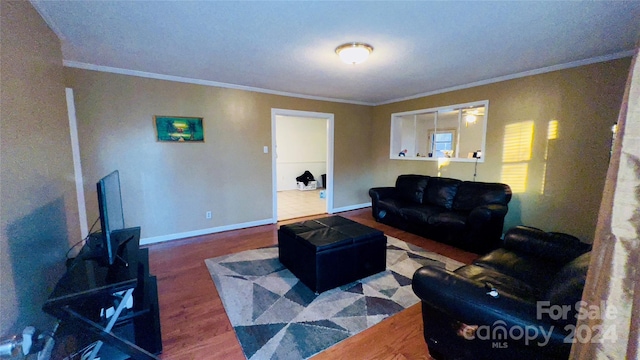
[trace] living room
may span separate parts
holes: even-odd
[[[389,159],[390,118],[392,113],[484,100],[491,104],[487,128],[486,157],[477,167],[477,181],[501,182],[506,125],[531,121],[535,130],[530,140],[524,191],[514,193],[504,229],[523,224],[570,233],[589,243],[593,240],[609,162],[613,124],[617,122],[633,53],[628,51],[609,57],[534,74],[448,92],[376,105],[336,102],[196,84],[118,73],[105,68],[68,64],[64,66],[60,40],[29,2],[2,2],[2,243],[2,298],[1,335],[18,332],[28,324],[47,329],[52,322],[39,309],[64,269],[65,252],[81,238],[81,215],[90,226],[99,215],[94,183],[115,168],[120,171],[126,223],[142,227],[142,243],[152,244],[206,234],[272,224],[271,112],[273,108],[329,113],[335,116],[334,144],[333,213],[370,207],[368,192],[370,187],[392,185],[398,174],[416,173],[472,180],[475,164],[457,161],[439,169],[436,162],[398,161]],[[155,141],[153,115],[175,115],[204,117],[205,143],[165,144]],[[77,130],[69,126],[65,88],[73,89]],[[550,143],[547,132],[550,120],[557,120],[559,136]],[[74,145],[68,133],[78,131],[78,159],[74,159]],[[78,185],[83,189],[85,214],[80,211]],[[74,166],[81,161],[81,177]],[[203,215],[211,210],[211,220]]]

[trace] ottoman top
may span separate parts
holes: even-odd
[[[353,242],[352,238],[332,228],[324,227],[326,228],[305,232],[297,235],[296,238],[303,241],[304,244],[309,245],[314,248],[317,253],[329,249],[341,247],[345,245],[352,244]]]
[[[381,231],[377,230],[340,216],[331,216],[328,217],[287,225],[280,226],[280,231],[287,233],[291,236],[314,248],[317,252],[379,237],[384,235]]]

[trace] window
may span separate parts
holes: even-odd
[[[432,154],[431,157],[442,157],[451,158],[455,150],[455,130],[443,130],[438,132],[434,131],[430,131],[429,136],[429,154]]]
[[[473,153],[480,151],[484,153],[488,105],[488,101],[466,103],[437,108],[419,110],[392,114],[391,121],[390,158],[408,160],[436,160],[440,158],[449,158],[455,161],[477,161],[473,157]]]
[[[524,121],[506,125],[503,147],[501,182],[509,184],[513,193],[522,193],[526,192],[529,166],[529,161],[531,160],[533,144],[534,125],[534,121]]]

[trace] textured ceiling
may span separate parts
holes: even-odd
[[[198,80],[203,83],[299,96],[366,104],[380,104],[424,94],[536,72],[630,55],[640,35],[640,1],[619,2],[537,1],[520,2],[456,1],[424,2],[339,2],[317,1],[276,2],[168,1],[31,1],[61,40],[64,60],[66,65],[133,73],[140,72]],[[369,60],[360,65],[348,65],[341,62],[333,50],[339,45],[351,41],[367,42],[375,48]]]

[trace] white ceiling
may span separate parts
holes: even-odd
[[[215,1],[31,1],[61,41],[65,65],[174,79],[281,94],[365,104],[380,104],[437,92],[576,65],[631,55],[640,34],[640,1],[616,2],[551,1],[499,2],[477,1],[404,2],[394,1],[364,2],[294,1],[231,2]],[[375,49],[367,63],[349,66],[341,62],[334,51],[338,45],[354,41],[370,43]]]

